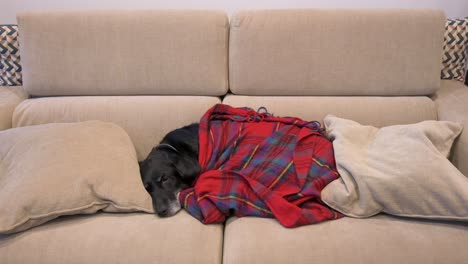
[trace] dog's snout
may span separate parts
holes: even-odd
[[[175,201],[169,201],[157,203],[154,204],[154,206],[156,213],[159,217],[169,217],[177,213],[181,208],[180,203],[179,204],[177,200]]]
[[[162,217],[168,216],[168,208],[158,208],[157,210],[157,214]]]

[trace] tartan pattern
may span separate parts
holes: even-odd
[[[227,105],[219,104],[207,111],[200,121],[199,139],[200,137],[199,158],[202,171],[194,186],[182,191],[179,196],[180,203],[190,214],[205,224],[224,222],[229,215],[275,218],[285,227],[295,227],[343,217],[343,215],[326,206],[320,199],[321,190],[329,183],[339,177],[336,171],[332,144],[324,135],[319,122],[307,122],[297,118],[287,118],[275,117],[270,114],[257,112],[248,108],[234,108]]]
[[[458,80],[463,82],[465,78],[465,70],[466,58],[468,50],[468,17],[463,19],[447,19],[445,27],[444,43],[443,54],[443,68],[441,72],[441,79],[453,79]]]
[[[13,86],[22,84],[22,79],[20,59],[19,51],[18,32],[18,27],[15,25],[0,25],[0,85],[7,86]]]

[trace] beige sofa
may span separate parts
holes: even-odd
[[[246,11],[237,13],[230,18],[223,12],[205,11],[132,11],[36,12],[19,14],[20,48],[24,72],[24,89],[0,87],[0,120],[2,129],[56,122],[70,122],[97,119],[116,123],[128,132],[137,150],[138,159],[143,159],[154,145],[170,130],[197,120],[213,104],[222,102],[235,106],[266,107],[276,115],[301,117],[310,120],[321,120],[328,113],[376,126],[413,123],[424,120],[450,120],[468,124],[468,87],[454,81],[440,81],[442,43],[445,18],[442,12],[431,10],[280,10],[276,11]],[[468,263],[468,224],[462,223],[405,219],[382,214],[368,219],[346,218],[293,229],[286,229],[273,219],[250,218],[231,218],[223,225],[203,225],[182,210],[177,216],[162,219],[145,213],[117,214],[100,213],[95,215],[63,217],[25,232],[0,237],[0,263],[336,263]],[[468,134],[465,130],[454,147],[453,163],[468,176]]]

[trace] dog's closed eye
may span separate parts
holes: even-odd
[[[162,175],[158,180],[159,183],[162,183],[167,181],[168,179],[169,178],[165,175]]]

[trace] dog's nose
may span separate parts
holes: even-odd
[[[168,211],[167,208],[161,208],[163,209],[158,209],[157,212],[159,216],[164,217],[168,215]]]

